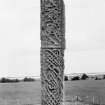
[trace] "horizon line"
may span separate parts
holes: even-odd
[[[80,75],[86,73],[84,74],[95,75],[101,74],[99,75],[105,74],[105,72],[86,72],[88,73],[84,72],[79,72],[81,73],[71,73],[67,74],[69,73],[64,73],[64,75],[69,75],[67,76],[74,75]],[[36,78],[40,78],[39,74],[38,76],[4,76],[0,77],[1,78],[21,78],[28,77],[31,78],[29,77],[33,78],[31,77]]]

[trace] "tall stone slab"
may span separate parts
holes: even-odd
[[[61,105],[61,103],[63,99],[63,84],[64,66],[64,58],[65,40],[65,32],[64,9],[64,4],[63,0],[41,0],[41,88],[41,105]]]

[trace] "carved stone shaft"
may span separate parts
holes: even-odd
[[[64,62],[64,58],[65,40],[65,27],[64,22],[65,24],[64,17],[64,5],[63,0],[41,0],[41,94],[42,92],[41,99],[41,105],[61,105],[61,103],[63,100],[63,82]]]

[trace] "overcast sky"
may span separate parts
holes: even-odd
[[[13,76],[11,77],[20,76],[39,76],[40,74],[40,0],[0,0],[0,77],[7,76]],[[65,72],[66,74],[70,73],[85,72],[104,72],[105,70],[105,32],[104,34],[105,26],[105,0],[65,0],[66,16],[66,34],[65,32],[66,40],[65,61]]]

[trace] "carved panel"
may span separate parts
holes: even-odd
[[[42,105],[61,105],[60,102],[62,102],[63,98],[63,78],[64,62],[63,58],[64,56],[64,51],[61,49],[42,49],[41,51],[42,55],[41,62],[42,66],[41,67],[41,76],[42,92]],[[43,104],[43,101],[47,103],[48,104]]]
[[[64,35],[65,31],[64,26],[64,5],[63,0],[41,0],[41,83],[42,87],[41,92],[42,93],[41,100],[41,105],[61,105],[61,104],[63,97],[63,79],[64,65],[64,61],[63,56],[64,58],[65,40]]]
[[[64,48],[64,42],[65,44],[64,35],[64,12],[63,14],[64,10],[62,9],[64,9],[62,0],[42,0],[41,3],[42,3],[41,10],[41,40],[42,46],[40,46],[44,48],[45,47],[60,48],[60,47]]]

